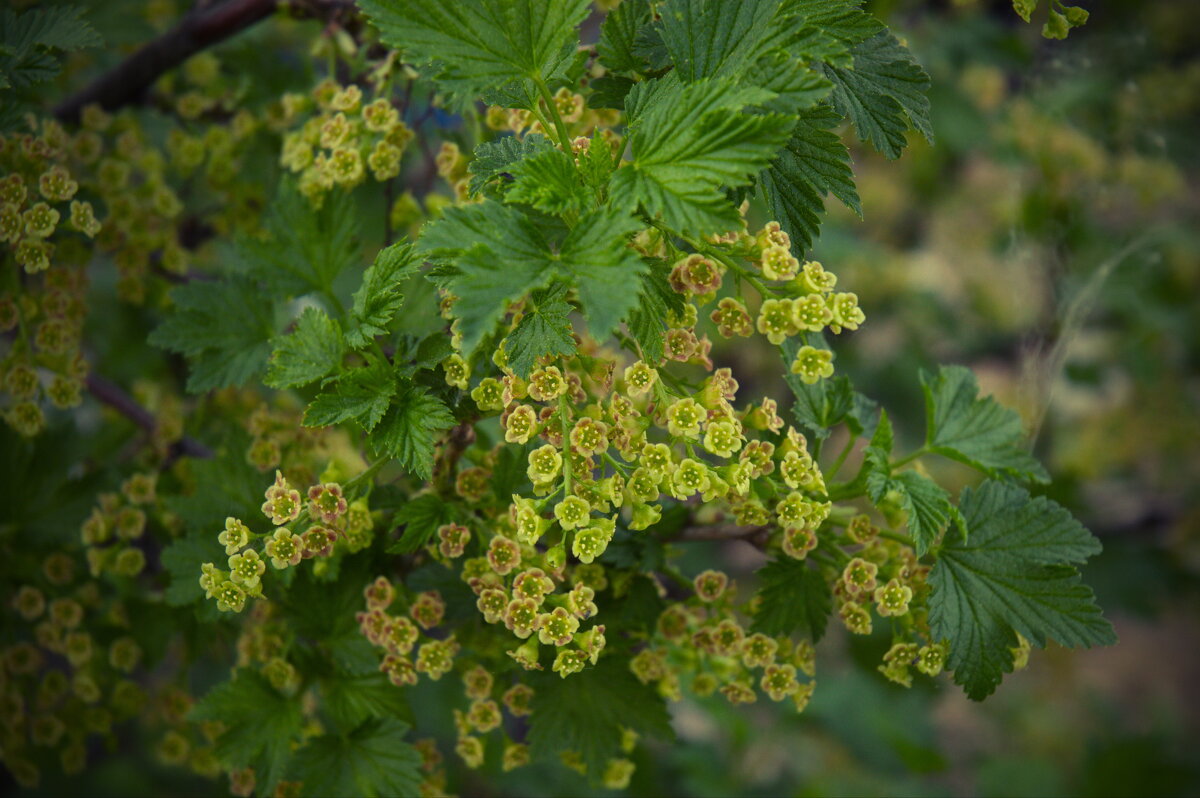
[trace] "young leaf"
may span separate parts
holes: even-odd
[[[51,51],[73,51],[101,45],[103,40],[87,21],[81,18],[83,11],[79,6],[65,6],[30,8],[19,14],[11,7],[0,10],[0,89],[13,88],[19,89],[51,79],[58,74],[60,67],[59,60]]]
[[[205,562],[218,563],[227,557],[215,534],[207,530],[187,534],[174,540],[164,548],[160,556],[161,565],[170,575],[170,582],[164,592],[164,598],[167,604],[173,607],[183,606],[202,599],[205,594],[196,577]]]
[[[531,293],[523,316],[515,329],[506,337],[505,350],[508,355],[508,365],[519,377],[526,378],[539,358],[548,355],[572,356],[577,349],[569,316],[573,308],[564,300],[567,287],[559,283],[544,291]]]
[[[370,267],[364,272],[362,285],[354,295],[351,313],[352,325],[346,334],[347,342],[356,349],[366,347],[374,337],[386,334],[388,325],[404,302],[404,298],[400,291],[401,284],[418,272],[421,264],[411,244],[401,241],[381,250]]]
[[[1050,477],[1042,465],[1026,451],[1020,417],[1016,412],[1004,407],[990,397],[978,397],[979,388],[974,375],[969,369],[959,366],[942,366],[935,378],[922,372],[921,378],[926,404],[926,445],[931,451],[964,463],[993,477],[1048,482]]]
[[[394,524],[404,529],[400,539],[388,548],[389,553],[407,554],[417,551],[433,537],[438,527],[454,520],[453,506],[434,494],[426,493],[406,502],[396,513],[393,519]]]
[[[381,34],[383,42],[404,52],[409,63],[434,65],[434,77],[450,92],[465,102],[473,101],[477,96],[515,82],[528,80],[550,82],[562,75],[575,57],[576,28],[588,12],[588,0],[460,0],[451,4],[434,0],[358,0],[358,4]]]
[[[513,136],[504,136],[481,144],[475,149],[473,159],[467,168],[472,175],[469,185],[469,190],[472,195],[477,195],[487,184],[511,171],[514,166],[526,158],[555,149],[546,137],[536,133],[532,133],[520,138]]]
[[[555,147],[519,160],[510,167],[513,182],[505,193],[505,201],[527,204],[545,213],[556,215],[577,214],[593,199],[582,181],[582,177],[571,156]]]
[[[850,46],[857,44],[884,30],[885,26],[875,17],[861,9],[862,0],[803,0],[798,6],[798,10],[807,27],[819,31],[822,37],[836,40]]]
[[[578,751],[592,774],[600,774],[608,760],[619,753],[623,727],[639,733],[671,739],[673,733],[664,700],[652,686],[644,685],[631,674],[628,660],[617,656],[604,656],[597,665],[565,679],[548,672],[536,680],[529,731],[527,739],[535,758],[549,757],[565,750]]]
[[[1034,646],[1044,647],[1048,637],[1069,648],[1111,644],[1117,641],[1113,629],[1103,617],[1091,589],[1082,583],[1075,565],[1100,552],[1100,543],[1062,507],[1043,497],[1033,498],[1021,487],[989,480],[977,489],[964,489],[960,509],[970,532],[969,539],[947,538],[931,574],[930,623],[934,638],[950,640],[948,666],[971,699],[980,700],[993,692],[1006,672],[1011,672],[1018,632]]]
[[[606,16],[601,25],[600,37],[597,46],[600,59],[609,72],[640,74],[649,68],[648,60],[637,51],[637,40],[653,18],[648,0],[625,0]]]
[[[832,100],[837,110],[852,121],[861,140],[871,142],[879,152],[892,159],[898,158],[906,143],[905,133],[910,124],[931,143],[933,138],[928,99],[925,94],[930,84],[929,77],[906,48],[885,30],[855,45],[852,50],[854,59],[853,68],[825,65],[826,74],[834,84]]]
[[[752,621],[751,630],[773,636],[799,634],[807,636],[816,644],[823,636],[832,608],[832,596],[828,583],[816,567],[811,567],[805,562],[789,558],[782,558],[771,561],[757,572],[759,583],[759,604]]]
[[[650,269],[643,277],[637,308],[629,314],[627,322],[629,330],[638,344],[645,359],[650,362],[657,362],[662,359],[664,350],[664,335],[667,329],[667,312],[683,313],[683,301],[681,296],[672,289],[662,268]]]
[[[961,518],[951,501],[950,494],[934,481],[913,470],[904,471],[894,475],[889,475],[886,455],[880,460],[876,450],[868,450],[868,457],[871,467],[866,479],[867,492],[873,503],[878,504],[893,490],[898,495],[900,504],[907,514],[907,527],[914,541],[914,548],[919,556],[928,552],[950,520],[955,519],[961,524]]]
[[[331,426],[353,419],[364,431],[371,432],[386,412],[397,389],[396,376],[388,363],[378,358],[371,358],[366,366],[351,369],[323,388],[306,409],[303,421],[304,426],[313,427]]]
[[[772,96],[760,90],[738,88],[731,79],[702,79],[684,86],[674,81],[651,80],[652,87],[627,98],[627,115],[634,120],[630,138],[634,160],[614,173],[608,186],[612,204],[635,211],[639,207],[651,216],[661,216],[668,226],[682,234],[702,235],[735,228],[741,219],[721,189],[744,185],[769,164],[789,135],[796,118],[780,114],[743,114],[742,109]]]
[[[193,280],[172,290],[173,312],[147,338],[152,345],[181,354],[187,358],[190,368],[186,389],[192,393],[242,384],[259,373],[271,352],[270,341],[274,333],[273,301],[252,282],[238,276],[210,281]]]
[[[332,192],[318,210],[287,180],[281,182],[263,224],[265,236],[257,238],[244,238],[238,242],[235,253],[248,275],[264,282],[275,295],[296,296],[308,293],[329,293],[337,276],[357,260],[359,254],[354,243],[359,231],[353,204],[346,192]]]
[[[816,437],[822,439],[829,437],[832,428],[846,420],[851,412],[855,410],[855,394],[848,378],[839,376],[820,380],[812,384],[807,384],[797,376],[788,372],[783,375],[796,398],[792,411],[798,422]],[[790,366],[801,344],[794,339],[787,339],[779,348],[785,364]],[[823,348],[829,348],[814,336],[809,336],[809,344]]]
[[[395,718],[370,720],[347,735],[325,734],[311,740],[297,752],[289,776],[303,783],[306,796],[363,796],[367,798],[414,798],[421,794],[421,757],[418,751],[404,740],[410,726]]]
[[[798,254],[809,248],[819,232],[821,217],[825,212],[824,197],[830,192],[861,217],[861,205],[856,190],[847,149],[833,129],[841,119],[828,105],[801,112],[787,144],[759,179],[770,214],[791,235]]]
[[[637,304],[638,293],[629,287],[639,285],[639,279],[647,268],[641,257],[627,245],[629,235],[641,225],[627,213],[613,208],[605,208],[588,214],[581,219],[562,244],[561,260],[565,273],[574,280],[591,336],[598,341],[606,340],[617,326]]]
[[[276,388],[285,388],[306,385],[325,376],[340,366],[344,350],[344,343],[338,323],[326,315],[324,311],[309,307],[300,315],[292,332],[274,340],[274,349],[264,381],[266,385]]]
[[[378,453],[394,457],[403,468],[422,480],[428,480],[432,474],[435,444],[440,435],[454,424],[454,418],[447,406],[418,385],[409,384],[400,388],[395,402],[371,434],[370,443]]]
[[[372,661],[370,670],[349,670],[336,666],[320,683],[325,712],[341,731],[352,731],[370,719],[405,716],[410,714],[404,692],[398,689],[375,665],[378,656],[368,648]]]
[[[448,209],[442,219],[426,227],[420,243],[421,250],[436,258],[454,258],[460,274],[450,282],[452,292],[457,296],[453,312],[461,321],[464,352],[470,356],[486,334],[493,331],[509,305],[535,289],[543,287],[555,276],[558,263],[545,238],[529,219],[518,210],[493,201],[486,201],[468,206]]]
[[[270,793],[283,774],[292,754],[291,745],[300,735],[303,719],[299,700],[283,696],[255,669],[240,669],[232,679],[212,689],[190,711],[189,718],[194,721],[219,721],[224,729],[215,741],[216,755],[230,768],[254,767],[256,773],[258,789]]]

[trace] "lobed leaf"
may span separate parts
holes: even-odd
[[[1088,647],[1116,643],[1115,633],[1097,605],[1092,590],[1082,583],[1075,565],[1100,552],[1100,543],[1062,507],[1043,497],[1033,498],[1022,487],[989,480],[977,489],[964,489],[960,507],[970,535],[967,540],[947,539],[930,576],[929,620],[934,638],[949,640],[948,666],[971,699],[980,700],[994,691],[1005,673],[1013,670],[1013,652],[1019,633],[1035,647],[1044,647],[1050,638],[1067,647]]]

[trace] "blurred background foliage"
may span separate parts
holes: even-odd
[[[866,219],[834,206],[814,253],[860,296],[869,323],[835,343],[840,366],[866,394],[886,402],[902,438],[913,444],[923,429],[918,369],[959,362],[975,368],[985,391],[1020,409],[1055,480],[1049,491],[1100,536],[1106,549],[1085,572],[1122,638],[1111,650],[1042,652],[983,704],[972,704],[945,679],[902,690],[873,671],[888,643],[885,632],[855,641],[835,630],[819,651],[819,688],[803,716],[766,702],[736,709],[719,697],[673,705],[678,742],[641,752],[630,791],[634,795],[1097,795],[1196,795],[1200,789],[1200,538],[1200,182],[1200,27],[1188,0],[1112,0],[1088,4],[1092,19],[1063,42],[1040,37],[1040,17],[1025,25],[1007,2],[887,0],[868,4],[904,37],[931,75],[935,146],[913,138],[903,158],[889,163],[848,136]],[[73,539],[96,491],[120,484],[115,462],[136,429],[96,410],[91,437],[51,432],[30,453],[0,432],[0,523],[37,531],[47,545]],[[92,269],[89,346],[98,371],[123,384],[142,384],[138,397],[151,408],[173,401],[154,381],[181,377],[142,337],[158,316],[153,297],[142,310],[116,303],[110,270]],[[263,103],[314,82],[308,48],[320,30],[318,23],[279,20],[253,29],[215,49],[244,104]],[[158,762],[153,722],[114,741],[115,751],[72,780],[49,776],[41,794],[206,794],[223,788]],[[169,24],[183,10],[167,0],[90,2],[89,18],[105,38],[106,48],[75,58],[62,83],[75,87]],[[466,795],[578,794],[582,783],[563,767],[538,766],[500,775],[498,767],[452,773],[451,789]],[[739,345],[713,351],[719,366],[736,361],[746,395],[786,395],[777,354]],[[694,544],[681,555],[687,573],[715,557],[744,580],[763,556],[744,542]],[[411,695],[419,735],[454,739],[450,716],[435,705],[459,686],[448,682]],[[175,631],[227,652],[231,629],[197,622]],[[274,157],[246,158],[247,168],[261,171],[262,194],[243,201],[263,204],[277,178]],[[189,687],[199,694],[222,677],[225,659],[193,666]],[[218,429],[222,410],[200,405],[188,429]],[[971,476],[948,462],[940,482],[961,487]],[[425,120],[454,134],[463,121],[438,113]],[[164,616],[139,619],[147,628],[171,622]],[[68,466],[82,460],[95,465],[82,476]]]

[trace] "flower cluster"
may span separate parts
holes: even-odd
[[[342,542],[338,549],[356,551],[369,544],[373,523],[365,499],[348,500],[341,484],[335,481],[320,481],[310,486],[303,495],[277,470],[275,480],[265,491],[261,512],[273,524],[269,532],[255,533],[241,519],[229,517],[217,537],[227,556],[227,571],[210,562],[202,564],[199,582],[207,598],[216,600],[218,610],[239,613],[245,608],[247,598],[263,599],[262,580],[269,562],[273,569],[282,570],[298,565],[303,560],[316,559],[318,563],[325,562],[333,555],[336,543]],[[250,544],[262,540],[261,549]]]
[[[145,552],[138,545],[146,531],[148,522],[147,510],[156,511],[156,488],[158,476],[156,472],[142,472],[131,475],[121,486],[121,491],[100,494],[97,504],[80,527],[81,540],[87,548],[86,555],[90,573],[95,578],[106,572],[123,577],[136,577],[146,566]]]
[[[10,617],[8,642],[0,652],[0,706],[4,765],[23,788],[36,787],[50,754],[54,754],[62,771],[70,776],[85,769],[92,740],[110,738],[116,724],[142,714],[148,695],[138,683],[145,655],[123,605],[112,603],[73,558],[61,552],[49,554],[22,584],[15,584],[4,591]]]
[[[413,134],[401,118],[400,112],[384,93],[370,100],[356,84],[341,86],[331,79],[325,79],[307,95],[291,93],[283,96],[279,110],[282,123],[289,131],[284,135],[280,163],[288,170],[299,175],[299,188],[313,203],[320,204],[326,194],[336,186],[352,187],[364,181],[368,174],[376,181],[387,181],[399,175],[404,152]]]

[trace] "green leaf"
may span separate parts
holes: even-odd
[[[400,720],[389,718],[368,721],[348,735],[325,734],[309,741],[304,747],[297,751],[290,777],[303,782],[303,794],[307,796],[382,798],[419,796],[422,779],[420,768],[422,760],[418,751],[403,739],[410,727]]]
[[[410,384],[400,388],[395,402],[376,428],[371,433],[370,442],[376,452],[395,458],[401,466],[422,480],[428,480],[432,474],[435,444],[440,435],[454,425],[454,417],[445,405],[421,386]]]
[[[639,301],[637,292],[629,290],[648,269],[642,258],[627,245],[629,236],[642,225],[626,212],[610,207],[586,214],[572,230],[562,245],[561,259],[564,273],[574,280],[591,336],[598,341],[605,341]]]
[[[520,138],[513,136],[504,136],[481,144],[475,149],[473,159],[467,168],[472,174],[468,189],[472,195],[477,195],[490,182],[506,174],[518,163],[528,157],[554,149],[554,145],[542,134],[532,133]]]
[[[545,213],[556,215],[577,214],[594,199],[583,183],[582,177],[571,156],[555,147],[523,158],[511,165],[510,172],[514,180],[505,193],[505,201],[527,204]]]
[[[875,17],[861,9],[862,0],[792,0],[807,27],[819,31],[823,38],[830,38],[841,42],[848,46],[857,44],[884,30],[885,26]]]
[[[354,368],[344,373],[331,384],[327,384],[306,408],[303,422],[304,426],[316,427],[331,426],[353,419],[367,433],[374,429],[386,412],[397,389],[396,376],[388,363],[373,355],[366,366]]]
[[[792,409],[797,421],[816,437],[822,439],[829,437],[833,427],[845,420],[854,407],[854,392],[848,378],[840,376],[819,380],[813,384],[808,384],[789,371],[783,375],[797,400]],[[801,345],[796,339],[788,339],[779,348],[785,364],[789,367]],[[809,343],[820,348],[827,348],[814,336],[809,336]]]
[[[227,557],[224,553],[224,548],[217,541],[218,530],[198,530],[174,540],[164,548],[160,556],[160,563],[170,576],[170,581],[164,593],[165,602],[172,607],[188,605],[203,598],[204,591],[199,584],[199,577],[203,563],[224,563]]]
[[[872,502],[878,505],[894,490],[901,507],[907,514],[907,527],[914,541],[914,548],[919,556],[924,555],[935,544],[940,533],[952,518],[962,524],[958,511],[952,503],[950,494],[934,481],[913,470],[904,471],[894,475],[889,474],[886,454],[879,458],[879,449],[868,449],[868,458],[872,467],[866,477],[866,487]]]
[[[57,75],[60,69],[59,61],[52,51],[68,52],[101,45],[103,40],[87,21],[82,19],[83,9],[77,6],[62,5],[31,8],[19,14],[11,8],[0,10],[0,88],[24,88],[50,79]]]
[[[600,60],[610,72],[627,73],[642,73],[650,67],[648,61],[637,49],[638,36],[646,29],[653,18],[648,0],[625,0],[606,16],[601,25],[599,41],[597,45]]]
[[[852,50],[854,61],[852,68],[825,65],[826,74],[834,84],[832,100],[837,110],[852,121],[861,140],[870,141],[877,150],[890,159],[898,158],[906,143],[905,133],[910,125],[932,143],[933,138],[928,99],[925,94],[930,84],[929,77],[905,47],[893,36],[885,30],[855,45]]]
[[[666,275],[666,268],[650,269],[643,277],[638,306],[628,317],[628,329],[638,344],[645,359],[649,362],[656,363],[662,359],[664,351],[664,335],[667,329],[667,312],[683,313],[683,298],[671,288]]]
[[[833,84],[819,71],[787,52],[782,51],[767,55],[748,68],[744,77],[745,83],[767,90],[776,96],[763,102],[763,107],[768,110],[784,113],[795,113],[814,106],[830,94]]]
[[[392,523],[403,530],[402,537],[388,548],[388,553],[407,554],[417,551],[431,539],[439,527],[455,520],[454,507],[435,494],[425,493],[407,502],[396,512]]]
[[[830,192],[861,217],[861,204],[856,191],[848,150],[833,129],[841,119],[828,105],[800,112],[798,121],[786,146],[759,178],[764,198],[772,218],[776,219],[792,238],[798,253],[808,249],[818,235],[822,215],[825,211],[824,196]]]
[[[285,697],[273,688],[261,674],[251,669],[239,669],[232,679],[213,688],[190,710],[189,719],[196,721],[220,721],[225,728],[215,741],[216,755],[230,768],[254,767],[259,791],[269,794],[283,775],[292,755],[291,744],[299,735],[304,721],[299,700]]]
[[[586,153],[581,154],[579,166],[585,180],[590,187],[596,190],[600,190],[605,186],[616,167],[611,146],[597,128],[591,137]]]
[[[409,63],[432,65],[434,78],[462,102],[473,102],[479,94],[525,80],[552,82],[566,71],[574,58],[577,40],[576,28],[588,13],[588,0],[461,0],[450,4],[436,0],[358,0],[358,5],[380,31],[383,42],[404,52]]]
[[[403,283],[417,273],[421,264],[409,242],[401,241],[381,250],[370,267],[364,272],[362,286],[354,295],[351,313],[352,325],[345,335],[349,344],[357,349],[367,346],[375,336],[386,335],[388,326],[404,302],[400,289]]]
[[[948,666],[971,699],[980,700],[993,692],[1006,672],[1011,672],[1018,632],[1034,646],[1045,647],[1048,637],[1067,647],[1088,647],[1116,643],[1115,631],[1103,617],[1091,589],[1082,583],[1076,565],[1101,551],[1100,543],[1062,507],[1044,497],[1032,498],[1022,487],[989,480],[976,490],[964,489],[960,507],[970,533],[969,540],[947,539],[930,576],[929,618],[934,639],[949,639]]]
[[[593,336],[603,341],[638,300],[635,294],[623,289],[646,269],[639,256],[627,246],[627,237],[641,225],[625,211],[608,207],[585,215],[556,249],[531,219],[516,209],[490,200],[460,208],[448,208],[444,218],[426,227],[419,246],[432,257],[453,261],[460,272],[450,281],[451,292],[457,296],[453,311],[461,321],[464,351],[470,355],[505,315],[508,306],[531,292],[546,287],[557,275],[568,279],[578,290],[582,307]]]
[[[1012,478],[1046,483],[1050,476],[1038,461],[1025,450],[1024,433],[1019,415],[1014,411],[1004,407],[990,397],[978,397],[979,388],[974,375],[969,369],[959,366],[942,366],[935,378],[922,372],[921,378],[926,404],[926,447],[931,451],[966,464],[996,478]]]
[[[641,734],[671,739],[673,734],[664,700],[652,686],[641,684],[630,671],[628,659],[611,655],[601,658],[597,665],[565,679],[551,673],[539,674],[534,683],[535,692],[527,739],[533,756],[540,760],[565,750],[578,751],[593,776],[599,776],[608,760],[619,754],[623,726]]]
[[[263,221],[263,236],[240,239],[237,245],[237,259],[249,275],[266,283],[274,294],[292,296],[314,293],[330,294],[335,279],[360,257],[355,242],[358,232],[358,224],[353,203],[346,192],[332,191],[318,210],[288,180],[283,180]]]
[[[816,567],[810,567],[806,562],[788,558],[781,558],[771,561],[756,573],[760,584],[758,595],[759,604],[752,621],[751,630],[773,636],[800,634],[807,636],[815,643],[823,637],[832,608],[832,596],[828,583]]]
[[[243,384],[259,373],[271,352],[270,340],[274,334],[273,300],[261,292],[256,284],[239,277],[221,280],[194,280],[173,289],[170,294],[174,307],[171,313],[147,338],[152,345],[178,353],[187,358],[190,368],[186,389],[192,393]]]
[[[374,666],[370,671],[356,672],[338,668],[320,682],[325,711],[340,730],[351,731],[372,718],[396,718],[408,715],[409,711],[404,691],[395,685]]]
[[[450,282],[452,293],[457,297],[453,312],[461,321],[464,352],[469,356],[505,315],[508,305],[550,282],[557,270],[558,262],[544,236],[523,213],[492,200],[463,207],[448,208],[443,218],[427,226],[418,246],[433,258],[453,259],[460,273]]]
[[[786,6],[775,0],[746,0],[739,2],[724,0],[672,0],[661,7],[658,28],[680,79],[689,83],[701,79],[737,74],[771,51],[785,44],[794,27]]]
[[[661,79],[647,82],[648,89],[630,92],[626,110],[631,123],[632,161],[614,173],[608,186],[612,204],[634,211],[639,207],[650,216],[660,216],[671,229],[686,235],[704,235],[737,227],[741,218],[722,190],[747,184],[767,166],[788,137],[796,118],[780,114],[743,114],[741,109],[769,98],[770,94],[757,89],[738,88],[731,79],[703,79],[687,85]]]
[[[292,332],[274,340],[274,349],[264,382],[270,387],[285,388],[306,385],[328,375],[340,366],[344,350],[344,343],[338,323],[327,316],[324,311],[310,307],[299,316]]]
[[[573,309],[564,299],[567,290],[565,285],[558,283],[543,291],[532,294],[521,319],[516,328],[506,337],[505,350],[508,355],[508,366],[520,377],[527,378],[534,365],[541,357],[549,355],[569,357],[576,352],[576,344],[569,315]]]

